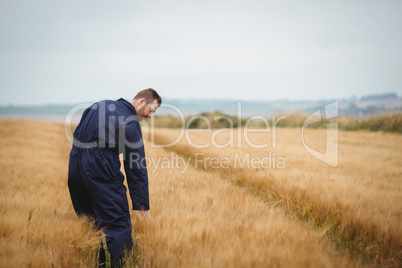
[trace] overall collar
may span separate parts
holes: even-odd
[[[126,100],[122,98],[121,98],[116,101],[118,101],[122,103],[126,106],[136,115],[137,115],[135,108],[131,103]]]

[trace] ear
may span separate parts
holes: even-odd
[[[141,98],[139,101],[139,104],[142,105],[146,103],[146,102],[145,98]]]

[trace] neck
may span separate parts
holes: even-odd
[[[132,99],[130,102],[134,107],[137,111],[137,104],[136,100]]]

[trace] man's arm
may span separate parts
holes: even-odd
[[[132,201],[133,210],[141,210],[145,211],[150,209],[149,204],[149,199],[148,178],[145,155],[141,131],[138,122],[133,121],[124,126],[126,138],[123,155],[124,159],[124,166],[131,199]],[[146,213],[140,213],[146,216]],[[124,142],[122,139],[120,142]]]

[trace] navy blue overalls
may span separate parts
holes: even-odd
[[[103,228],[107,238],[107,246],[111,256],[112,265],[118,265],[124,249],[132,247],[132,229],[128,203],[124,183],[124,176],[120,169],[119,153],[123,153],[125,171],[132,203],[133,210],[149,210],[148,178],[141,129],[137,119],[135,108],[127,101],[123,99],[115,101],[108,100],[99,102],[86,109],[74,133],[74,143],[70,153],[68,177],[68,185],[73,205],[77,215],[87,215],[96,219],[97,228]]]

